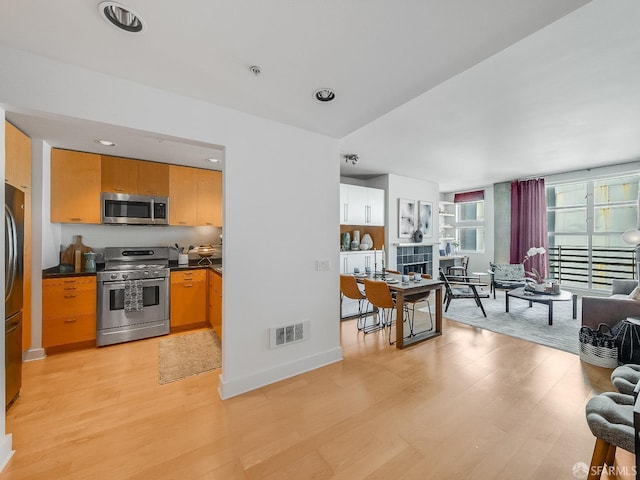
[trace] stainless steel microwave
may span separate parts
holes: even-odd
[[[140,225],[168,225],[169,221],[169,202],[168,197],[164,197],[141,195],[137,195],[103,192],[101,194],[101,220],[103,224]]]

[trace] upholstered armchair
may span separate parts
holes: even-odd
[[[582,325],[586,325],[593,329],[597,328],[598,324],[604,323],[612,327],[620,321],[630,317],[640,317],[640,300],[636,300],[629,298],[629,294],[639,285],[637,280],[614,280],[612,282],[612,295],[607,297],[585,296],[582,297]]]
[[[490,267],[489,271],[491,278],[491,287],[494,299],[496,298],[496,289],[507,290],[511,290],[519,287],[523,287],[526,283],[524,266],[521,264],[495,264],[490,262]]]

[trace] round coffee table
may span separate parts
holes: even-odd
[[[505,297],[505,311],[509,313],[509,297],[519,298],[520,299],[529,301],[529,306],[532,307],[532,303],[539,303],[548,305],[548,324],[553,326],[553,303],[559,301],[567,301],[571,300],[573,304],[573,319],[576,319],[577,315],[577,295],[568,291],[562,290],[557,294],[543,294],[526,291],[523,287],[520,287],[515,289],[507,291]]]

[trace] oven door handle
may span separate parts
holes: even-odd
[[[134,279],[134,280],[138,280],[144,283],[155,282],[165,282],[167,279],[167,277],[155,277],[153,278]],[[129,280],[103,280],[101,283],[106,286],[107,285],[116,285],[120,284],[124,287],[125,282]]]

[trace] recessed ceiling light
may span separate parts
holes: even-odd
[[[322,88],[315,91],[314,95],[316,99],[322,102],[328,102],[334,100],[335,96],[335,92],[332,89],[328,88]]]
[[[250,72],[254,74],[257,78],[262,72],[261,67],[254,65],[253,65],[249,67]]]
[[[131,33],[141,33],[145,27],[145,24],[142,18],[135,12],[128,7],[112,1],[106,1],[99,3],[98,8],[101,15],[111,24],[118,28]]]
[[[104,146],[114,146],[117,145],[113,142],[108,140],[98,139],[97,138],[96,142]]]
[[[220,163],[220,160],[215,158],[209,158],[208,161],[212,163]]]

